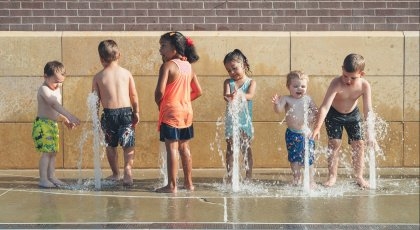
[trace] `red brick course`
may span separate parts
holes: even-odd
[[[149,31],[174,30],[195,31],[224,31],[228,30],[237,31],[377,31],[420,31],[419,20],[419,0],[414,0],[364,0],[348,0],[344,1],[332,0],[309,1],[305,0],[251,0],[184,0],[180,1],[168,0],[143,0],[139,1],[127,0],[28,0],[0,0],[0,31]]]

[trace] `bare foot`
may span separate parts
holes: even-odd
[[[323,185],[326,187],[332,187],[336,182],[336,178],[332,177],[330,177],[328,181],[326,181]]]
[[[48,180],[43,181],[45,180],[40,181],[42,180],[40,180],[39,184],[38,184],[40,188],[55,188],[56,186],[55,184]]]
[[[232,184],[232,178],[229,176],[227,176],[224,180],[225,183],[228,184]]]
[[[194,191],[195,189],[196,188],[192,185],[184,185],[184,188],[189,191]]]
[[[250,181],[252,181],[252,172],[248,171],[246,171],[246,173],[245,180]]]
[[[295,186],[301,185],[301,181],[300,178],[293,178],[293,179],[290,183],[290,185]]]
[[[131,177],[127,176],[125,176],[123,180],[123,186],[133,186],[133,179]]]
[[[123,182],[123,186],[126,187],[131,187],[135,184],[133,182],[129,183],[131,182]]]
[[[123,180],[123,184],[131,185],[133,184],[132,173],[131,169],[126,169],[129,167],[125,167],[127,168],[124,170]]]
[[[169,185],[167,185],[167,186],[156,189],[155,192],[160,193],[177,193],[177,189],[176,187],[174,188]]]
[[[54,185],[59,186],[64,186],[68,184],[56,178],[49,178],[49,181],[53,183]]]
[[[109,180],[118,181],[120,180],[120,176],[118,175],[112,175],[110,176],[109,176],[105,179]]]
[[[369,188],[370,187],[368,182],[367,182],[362,178],[356,178],[356,184],[363,189],[365,188]]]
[[[252,183],[252,177],[250,177],[246,176],[244,180],[244,183],[248,183],[246,184]]]

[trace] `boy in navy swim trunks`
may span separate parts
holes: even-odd
[[[57,61],[51,61],[46,64],[44,68],[44,81],[38,91],[37,96],[38,109],[37,116],[33,124],[32,135],[35,145],[37,151],[42,154],[39,163],[39,173],[40,177],[39,186],[43,188],[50,188],[58,186],[65,185],[65,183],[55,177],[55,162],[57,153],[59,149],[59,129],[57,121],[62,121],[70,130],[79,124],[79,120],[65,109],[61,104],[62,97],[60,88],[65,79],[65,69],[63,64]]]
[[[314,169],[313,165],[315,145],[314,141],[310,138],[306,143],[305,139],[309,137],[314,120],[317,112],[317,108],[311,97],[306,94],[308,80],[309,82],[308,76],[301,71],[291,71],[287,76],[287,81],[286,85],[291,95],[280,96],[274,95],[272,99],[274,111],[278,113],[285,111],[287,128],[285,135],[286,145],[288,153],[288,157],[293,175],[292,185],[297,185],[301,183],[301,169],[304,165],[305,148],[309,150],[310,179],[310,187],[313,188],[317,185],[314,180]],[[307,116],[305,121],[305,112]],[[309,146],[305,146],[307,142]]]
[[[122,146],[124,153],[124,168],[123,185],[128,186],[133,185],[132,170],[134,159],[135,133],[135,127],[139,121],[139,112],[138,97],[133,76],[128,70],[119,66],[118,61],[120,56],[120,52],[115,41],[111,40],[105,40],[99,43],[98,49],[100,60],[104,69],[97,73],[93,79],[92,88],[93,92],[96,92],[103,107],[103,113],[101,117],[101,123],[102,129],[105,135],[105,141],[107,145],[106,150],[108,160],[113,174],[107,179],[120,180],[117,149],[118,145]]]
[[[329,152],[328,163],[329,176],[324,185],[328,187],[332,186],[336,183],[339,160],[339,151],[341,143],[343,128],[346,130],[352,150],[352,158],[356,183],[362,188],[366,188],[370,185],[363,179],[364,161],[364,146],[362,120],[357,104],[359,98],[363,97],[363,110],[365,120],[372,110],[371,97],[371,87],[368,81],[362,78],[365,74],[364,70],[365,64],[364,58],[358,54],[349,54],[344,60],[342,68],[342,75],[332,80],[324,98],[322,105],[320,106],[318,118],[312,136],[314,138],[319,138],[320,129],[325,119],[326,128],[329,140],[328,145]],[[372,142],[368,136],[369,143],[373,143]]]

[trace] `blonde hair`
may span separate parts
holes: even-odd
[[[290,85],[292,80],[295,79],[305,80],[309,81],[308,75],[306,74],[302,71],[298,70],[294,70],[294,71],[289,72],[287,76],[287,80],[286,85],[288,88]]]

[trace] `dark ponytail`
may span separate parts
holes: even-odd
[[[234,49],[233,51],[228,53],[225,57],[223,61],[223,64],[226,64],[227,62],[234,61],[238,62],[243,63],[245,71],[246,74],[249,75],[253,72],[250,70],[250,66],[246,57],[239,49]]]
[[[195,46],[192,39],[188,37],[185,37],[182,33],[178,32],[168,32],[164,34],[163,34],[160,39],[170,41],[171,45],[175,47],[175,49],[179,55],[186,57],[187,61],[191,63],[193,63],[199,60],[199,57],[196,52],[195,47]]]

